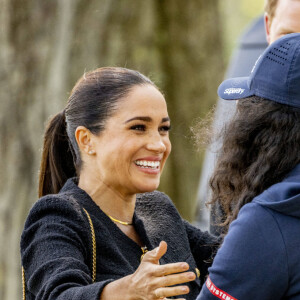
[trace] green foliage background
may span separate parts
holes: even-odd
[[[227,63],[233,50],[235,46],[239,37],[252,20],[262,14],[264,10],[264,0],[222,0],[220,3],[220,8],[223,20],[222,19],[223,25],[224,49],[224,57]]]

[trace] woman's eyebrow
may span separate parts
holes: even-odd
[[[139,116],[132,118],[124,122],[126,123],[137,120],[145,121],[146,122],[151,122],[152,120],[152,118],[145,116]],[[168,117],[164,117],[166,118],[162,118],[162,123],[170,121],[170,118]]]
[[[153,120],[149,117],[139,116],[132,118],[124,122],[127,123],[135,120],[139,120],[147,122],[151,122]]]

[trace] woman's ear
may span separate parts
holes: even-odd
[[[86,127],[82,126],[78,126],[76,129],[75,133],[75,137],[79,148],[81,152],[81,153],[85,153],[90,155],[95,153],[91,142],[91,133]]]

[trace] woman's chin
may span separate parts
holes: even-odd
[[[156,183],[148,184],[139,185],[141,186],[138,187],[139,191],[138,193],[142,193],[151,192],[157,189],[159,185],[159,182]]]

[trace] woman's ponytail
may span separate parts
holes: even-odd
[[[39,181],[39,197],[49,194],[58,193],[68,178],[76,176],[76,170],[72,153],[72,151],[66,131],[65,112],[64,110],[53,117],[48,124],[45,132],[43,150],[40,168]]]

